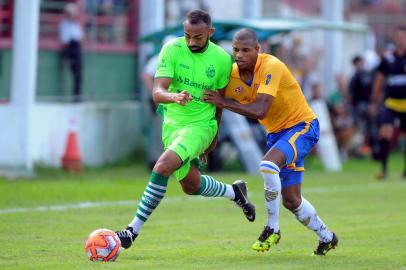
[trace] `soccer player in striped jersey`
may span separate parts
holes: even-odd
[[[338,238],[325,224],[319,217],[313,205],[302,196],[301,189],[304,167],[304,159],[319,139],[319,124],[315,115],[307,103],[299,85],[285,65],[280,60],[273,56],[259,53],[259,46],[255,32],[249,29],[242,29],[235,34],[232,42],[234,62],[230,81],[223,94],[215,92],[205,91],[204,101],[214,104],[219,108],[227,109],[259,121],[267,131],[267,143],[270,149],[264,156],[259,168],[264,181],[265,201],[268,214],[268,221],[257,241],[253,244],[252,248],[257,251],[266,251],[278,243],[281,237],[279,225],[279,210],[281,197],[286,208],[291,211],[302,224],[317,234],[319,238],[319,242],[313,254],[320,255],[325,255],[328,251],[337,246]]]
[[[370,109],[377,117],[379,105],[383,100],[383,105],[379,116],[380,120],[379,141],[379,159],[382,166],[381,171],[377,176],[379,180],[384,180],[387,175],[387,163],[390,152],[390,146],[394,131],[394,123],[397,118],[400,123],[400,129],[403,134],[406,134],[406,26],[398,26],[395,32],[395,40],[396,48],[394,52],[384,57],[378,67],[371,98],[372,103]],[[406,147],[404,150],[404,166],[403,177],[406,181]]]
[[[252,222],[255,218],[255,206],[248,200],[246,183],[240,180],[235,181],[232,185],[220,182],[207,175],[201,175],[197,166],[199,157],[204,156],[214,148],[217,138],[218,122],[221,115],[221,110],[216,110],[216,106],[202,101],[203,90],[215,91],[225,88],[228,82],[232,64],[231,57],[220,47],[208,40],[214,32],[209,13],[199,10],[189,12],[184,23],[184,36],[165,44],[160,53],[153,88],[153,100],[163,106],[163,124],[162,138],[165,150],[156,163],[152,171],[150,179],[139,204],[135,216],[126,229],[116,232],[124,248],[129,248],[139,233],[143,225],[164,197],[167,187],[169,176],[174,175],[181,185],[185,193],[191,195],[199,195],[207,197],[224,197],[234,201],[242,210],[248,220]]]

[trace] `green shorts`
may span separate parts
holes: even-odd
[[[191,162],[200,156],[210,145],[215,137],[218,128],[216,119],[204,125],[192,124],[185,126],[176,126],[163,125],[162,132],[162,139],[165,150],[169,149],[177,154],[181,159],[183,163],[181,167],[174,172],[175,178],[179,181],[186,177],[191,167]]]

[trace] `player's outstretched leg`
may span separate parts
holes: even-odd
[[[200,188],[197,192],[193,193],[193,195],[199,195],[207,197],[224,197],[228,198],[232,200],[242,209],[244,214],[249,221],[253,222],[255,219],[255,207],[249,200],[247,193],[247,189],[245,181],[239,180],[235,181],[232,185],[226,184],[216,180],[212,177],[207,175],[201,175],[200,178],[201,183]]]
[[[269,250],[272,246],[277,244],[280,240],[279,219],[279,214],[281,191],[281,184],[279,174],[280,170],[278,166],[274,163],[270,161],[263,160],[260,165],[260,172],[264,179],[265,203],[267,209],[268,215],[268,221],[263,231],[260,235],[257,241],[252,245],[252,249],[258,251],[265,251]]]
[[[294,214],[299,221],[308,228],[316,233],[319,237],[319,242],[318,246],[314,252],[315,255],[324,255],[330,250],[335,248],[338,244],[338,239],[336,235],[328,229],[326,225],[319,217],[315,209],[312,204],[302,197],[301,203],[297,209],[293,210]]]
[[[126,249],[130,247],[137,236],[140,230],[144,224],[163,198],[165,194],[169,177],[160,175],[154,172],[152,172],[150,180],[143,194],[142,198],[140,202],[134,218],[127,228],[123,230],[115,232],[121,241],[122,247]]]
[[[390,150],[390,140],[383,138],[381,138],[379,142],[380,144],[380,151],[379,156],[381,164],[381,170],[376,176],[377,180],[385,180],[387,176],[387,170],[388,158]]]

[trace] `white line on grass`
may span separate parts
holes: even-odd
[[[67,204],[57,205],[43,206],[27,208],[22,208],[0,209],[0,214],[20,213],[25,212],[37,212],[60,211],[64,211],[72,209],[83,209],[100,207],[109,206],[138,206],[138,201],[130,200],[128,201],[86,202],[82,202],[74,204]],[[342,186],[321,187],[303,188],[303,193],[334,193],[360,191],[364,190],[381,189],[389,186],[379,183],[372,183],[374,184],[362,185],[355,185],[342,187]],[[210,198],[198,196],[184,196],[165,198],[165,202],[178,202],[183,200],[196,199],[206,200]],[[258,195],[263,194],[258,192],[250,192],[250,194]],[[390,187],[394,187],[391,184]]]

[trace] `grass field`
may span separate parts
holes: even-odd
[[[88,169],[80,176],[65,174],[58,170],[38,169],[36,178],[31,180],[0,180],[0,269],[199,269],[357,269],[406,269],[406,181],[401,180],[401,155],[392,157],[390,164],[392,171],[387,182],[377,182],[372,178],[378,167],[367,160],[347,162],[342,173],[324,173],[317,161],[310,162],[306,172],[303,193],[315,206],[320,216],[339,237],[339,247],[324,257],[310,256],[316,245],[317,237],[304,227],[285,209],[281,210],[281,222],[282,238],[280,243],[271,253],[256,253],[249,248],[261,231],[267,217],[263,202],[262,181],[259,176],[249,176],[242,173],[229,173],[215,174],[216,178],[230,183],[239,177],[248,180],[251,197],[257,207],[257,220],[253,223],[246,222],[241,211],[228,201],[222,198],[204,199],[183,195],[179,185],[172,179],[165,199],[144,227],[134,246],[121,254],[115,263],[96,263],[88,261],[83,248],[88,234],[98,228],[122,229],[132,217],[137,205],[135,201],[139,199],[147,182],[149,172],[141,165],[123,165],[100,169]],[[105,202],[104,206],[82,202]]]

